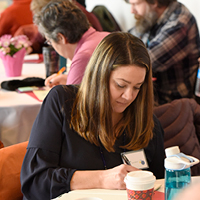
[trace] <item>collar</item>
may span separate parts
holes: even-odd
[[[177,8],[180,4],[179,2],[172,2],[165,10],[158,20],[157,23],[157,25],[161,25],[159,24],[164,23],[169,20],[169,18],[171,15]]]

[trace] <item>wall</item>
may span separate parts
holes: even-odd
[[[122,30],[125,31],[126,31],[132,27],[134,23],[134,18],[133,14],[130,13],[130,5],[128,4],[123,0],[86,0],[87,10],[91,11],[95,5],[105,5],[108,9],[113,15],[119,24]],[[179,0],[179,2],[180,2],[187,6],[196,18],[198,24],[199,30],[200,28],[200,0]]]

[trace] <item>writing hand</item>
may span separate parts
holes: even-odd
[[[55,73],[55,74],[52,75],[47,78],[46,77],[45,84],[47,86],[52,87],[56,85],[66,85],[67,79],[67,75],[65,74],[59,74],[59,75]]]

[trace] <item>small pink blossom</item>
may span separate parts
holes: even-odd
[[[30,45],[31,47],[31,43],[26,35],[21,35],[14,37],[13,37],[10,35],[2,35],[4,36],[0,37],[0,50],[4,55],[8,55],[12,56],[21,49],[23,48],[27,49]]]

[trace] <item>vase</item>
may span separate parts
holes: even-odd
[[[23,48],[17,52],[12,56],[8,55],[3,55],[1,51],[0,54],[0,56],[2,60],[5,70],[6,76],[8,77],[12,77],[21,76],[22,69],[24,58],[26,53],[26,49],[24,48]]]

